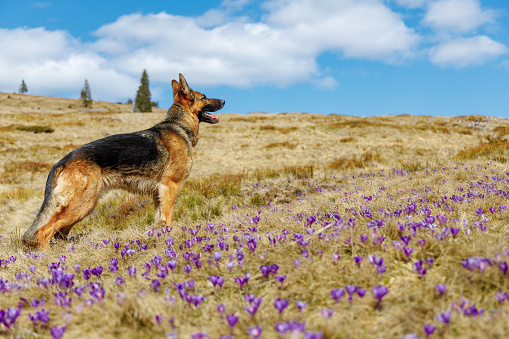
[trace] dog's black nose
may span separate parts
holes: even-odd
[[[225,101],[226,100],[220,100],[221,106],[222,107],[224,107]]]

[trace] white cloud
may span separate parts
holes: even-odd
[[[176,16],[164,13],[146,15],[136,14],[121,17],[115,22],[102,27],[95,33],[99,39],[94,46],[98,52],[110,54],[112,66],[125,73],[137,75],[144,66],[156,81],[166,81],[180,71],[187,75],[198,85],[225,85],[245,87],[261,84],[285,86],[304,81],[333,84],[330,80],[320,82],[321,72],[315,60],[323,52],[334,51],[348,58],[358,58],[394,62],[398,62],[411,56],[419,41],[418,35],[404,24],[403,20],[380,1],[368,0],[357,1],[349,0],[305,0],[283,1],[276,0],[265,3],[268,13],[259,23],[230,20],[226,23],[209,27],[203,23],[212,12],[198,18]],[[234,2],[240,6],[246,5],[245,1]],[[224,17],[218,16],[218,22],[223,21]]]
[[[444,67],[450,67],[461,68],[471,66],[476,66],[484,64],[489,61],[495,59],[504,54],[507,53],[507,46],[493,40],[486,36],[476,36],[469,38],[459,38],[442,43],[430,50],[430,59],[432,63]]]
[[[44,94],[51,94],[56,92],[70,94],[75,93],[77,97],[86,77],[93,86],[92,89],[101,94],[104,98],[125,97],[125,90],[136,85],[129,77],[121,74],[110,68],[102,68],[106,61],[96,53],[87,51],[86,47],[63,31],[48,31],[42,28],[30,29],[19,29],[14,30],[0,29],[0,50],[4,51],[0,55],[0,90],[7,92],[13,91],[17,89],[22,78],[26,81],[31,93]]]
[[[295,1],[275,0],[270,3],[269,7],[271,11],[267,17],[267,22],[274,27],[281,29],[290,40],[303,48],[313,50],[317,53],[325,51],[337,51],[345,57],[378,60],[389,62],[397,62],[412,56],[420,38],[412,29],[407,27],[401,17],[380,1],[368,0],[299,0]]]
[[[479,0],[440,0],[429,3],[427,12],[424,17],[423,23],[440,32],[455,33],[466,33],[471,32],[486,24],[494,23],[497,15],[497,11],[490,9],[483,9]]]

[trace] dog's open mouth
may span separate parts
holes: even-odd
[[[199,120],[208,123],[215,124],[219,122],[219,117],[216,116],[210,113],[205,111],[201,111],[199,116]]]
[[[215,124],[219,122],[219,117],[215,116],[209,112],[214,112],[219,110],[224,107],[225,100],[215,99],[210,99],[210,103],[203,108],[200,112],[198,116],[200,122],[204,122],[208,123]]]

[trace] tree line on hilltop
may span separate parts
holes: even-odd
[[[157,107],[159,103],[151,101],[151,95],[149,87],[149,79],[147,71],[144,68],[140,81],[140,85],[137,91],[134,103],[131,98],[127,100],[127,104],[133,105],[132,112],[152,112],[152,107]],[[82,102],[82,106],[86,109],[92,108],[93,101],[90,88],[90,87],[86,78],[85,80],[83,88],[80,93],[80,99]],[[22,94],[26,94],[28,92],[28,88],[23,78],[18,93]]]

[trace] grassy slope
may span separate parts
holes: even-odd
[[[277,337],[276,322],[296,321],[305,323],[306,331],[321,332],[325,338],[391,338],[414,333],[425,338],[423,323],[438,326],[431,338],[504,337],[509,330],[506,320],[509,302],[498,303],[495,292],[509,292],[509,283],[497,265],[507,261],[508,210],[499,207],[509,205],[507,195],[509,188],[507,170],[508,147],[505,138],[509,124],[507,120],[476,116],[458,118],[399,116],[363,118],[301,114],[223,114],[219,125],[202,125],[192,175],[180,195],[177,208],[177,219],[170,233],[148,235],[154,215],[149,198],[113,193],[104,198],[94,213],[73,229],[74,242],[55,244],[47,253],[27,255],[18,240],[40,206],[45,179],[50,166],[75,147],[109,134],[132,131],[150,126],[163,118],[164,110],[149,114],[127,114],[129,107],[100,102],[101,112],[80,112],[77,101],[27,96],[0,94],[0,231],[1,238],[0,259],[18,258],[0,269],[0,276],[22,287],[2,294],[0,309],[14,308],[22,298],[46,299],[45,309],[50,311],[50,323],[44,328],[33,327],[27,315],[37,310],[25,304],[11,332],[15,337],[50,336],[48,327],[66,325],[64,337],[156,337],[175,332],[182,338],[203,331],[213,338],[231,333],[228,325],[215,308],[225,303],[227,314],[235,313],[240,321],[232,330],[235,337],[248,337],[248,328],[262,326],[262,337]],[[81,297],[54,284],[45,289],[36,284],[36,278],[51,277],[47,265],[60,262],[73,277],[74,288],[97,280],[105,290],[104,300],[98,302],[87,290]],[[163,265],[172,259],[165,255],[166,239],[174,240],[173,249],[179,254],[175,271],[162,278],[155,276],[159,269],[152,267],[146,280],[144,264],[161,254]],[[188,305],[174,288],[174,283],[193,279],[197,285],[188,293],[207,297],[205,302],[197,307]],[[346,295],[336,304],[329,293],[348,284],[368,289],[365,297],[354,296],[350,304]],[[483,272],[465,269],[460,263],[471,257],[491,258]],[[279,264],[277,276],[287,275],[283,283],[261,276],[260,265]],[[246,293],[264,298],[254,317],[244,310]],[[474,304],[486,314],[473,317],[455,309],[463,297],[470,301],[464,309]],[[381,284],[390,289],[378,308],[370,288]],[[102,278],[83,279],[83,268],[103,266]],[[65,290],[72,299],[70,307],[56,306],[54,294]],[[416,273],[413,263],[427,259],[434,260],[423,277]],[[54,127],[54,133],[32,133],[17,128],[37,125]],[[385,273],[378,273],[376,267],[368,262],[369,254],[384,258]],[[434,316],[453,308],[450,325],[439,323]],[[274,305],[275,298],[289,299],[289,306],[280,316]],[[223,289],[214,288],[207,278],[216,274],[225,278]],[[426,215],[448,217],[430,227],[423,227]],[[120,252],[126,245],[137,250],[131,259],[122,259]],[[200,254],[201,268],[185,258],[187,253]],[[234,278],[251,274],[249,282],[240,289]],[[110,258],[119,259],[119,269],[113,273],[108,267]],[[435,291],[435,284],[447,284],[447,291],[443,297]],[[149,287],[153,279],[161,280],[159,293]],[[239,264],[235,250],[242,244],[243,264]],[[137,277],[129,277],[126,267],[138,267]],[[295,301],[307,301],[307,307],[299,313]],[[324,318],[320,312],[326,309],[335,310],[331,318]],[[295,233],[305,235],[303,244],[293,240]],[[219,250],[219,241],[229,244],[229,251]],[[410,236],[409,245],[403,245],[399,236]],[[210,254],[202,249],[205,244],[215,245]],[[212,253],[223,252],[216,266]],[[401,247],[413,249],[408,260]],[[117,276],[125,278],[125,284],[115,285]],[[450,233],[451,226],[460,230],[455,238]],[[31,275],[30,281],[19,276],[20,271]],[[358,269],[354,256],[364,257]],[[164,321],[158,325],[155,315],[163,315]],[[235,264],[231,272],[226,265],[231,259]],[[192,268],[188,275],[183,269],[188,263]],[[247,244],[257,243],[253,254]],[[77,273],[72,267],[78,263],[81,268]],[[142,251],[136,241],[148,246]],[[462,202],[450,197],[465,196]],[[360,239],[361,234],[368,237],[364,244]],[[117,242],[121,245],[118,251],[112,245]],[[379,228],[370,226],[378,219]]]

